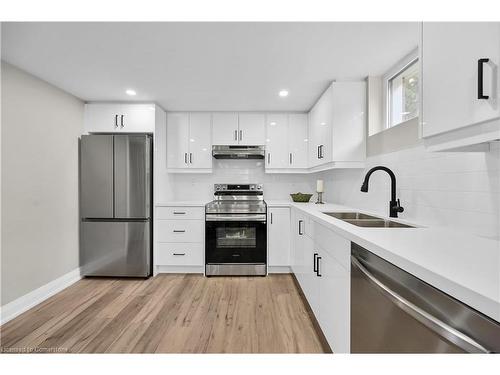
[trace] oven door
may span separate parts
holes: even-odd
[[[234,218],[211,219],[207,214],[206,229],[205,233],[206,239],[206,264],[261,264],[265,265],[267,257],[267,238],[266,221],[256,220],[248,220],[248,217],[241,216],[241,220],[234,221]]]

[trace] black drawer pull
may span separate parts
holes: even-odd
[[[174,256],[184,256],[187,254],[183,253],[173,253]]]
[[[318,277],[322,277],[322,276],[320,272],[320,261],[322,258],[323,257],[319,256],[315,259],[317,259],[316,273]]]
[[[174,233],[183,233],[186,231],[184,230],[173,230]]]
[[[186,212],[174,211],[173,214],[176,215],[186,214]]]
[[[484,95],[483,90],[483,73],[484,63],[488,63],[489,62],[489,58],[480,58],[478,61],[478,99],[489,99],[489,95]]]

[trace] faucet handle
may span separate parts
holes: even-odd
[[[400,205],[400,200],[398,197],[397,202],[397,204],[395,208],[397,211],[398,212],[404,212],[404,208]]]

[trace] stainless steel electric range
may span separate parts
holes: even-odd
[[[205,258],[207,276],[265,276],[267,272],[266,266],[267,260],[267,208],[264,198],[262,184],[214,184],[214,200],[206,205]]]

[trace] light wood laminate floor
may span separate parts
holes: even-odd
[[[32,309],[0,327],[0,344],[3,352],[31,352],[142,353],[321,353],[328,350],[321,335],[317,333],[314,323],[291,275],[271,275],[267,277],[221,277],[207,278],[200,275],[169,275],[163,274],[147,280],[139,279],[83,279]]]

